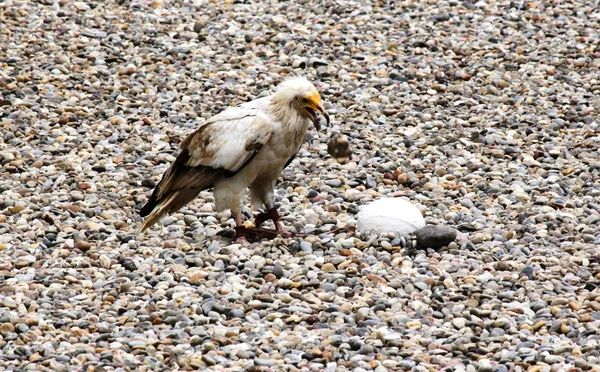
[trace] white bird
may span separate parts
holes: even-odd
[[[322,113],[329,125],[329,117],[325,111],[319,93],[312,83],[301,76],[285,79],[277,88],[274,94],[229,109],[211,118],[183,140],[180,153],[164,174],[160,182],[155,188],[151,197],[141,210],[140,215],[145,218],[140,230],[143,232],[167,214],[175,212],[193,200],[201,191],[212,187],[217,211],[231,210],[235,218],[237,240],[243,240],[247,231],[242,222],[242,199],[249,186],[252,205],[256,210],[264,206],[266,212],[257,215],[255,222],[257,228],[268,219],[273,220],[277,233],[283,233],[280,217],[275,207],[274,192],[275,183],[285,167],[291,162],[299,150],[311,122],[318,131],[320,127],[317,111]]]

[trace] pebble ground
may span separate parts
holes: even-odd
[[[0,8],[0,370],[147,371],[205,369],[220,371],[527,371],[600,370],[600,226],[600,137],[597,130],[600,105],[600,9],[591,1],[292,1],[275,3],[244,1],[47,1],[4,0]],[[314,237],[240,245],[230,243],[232,221],[227,213],[215,215],[210,191],[144,235],[137,235],[138,210],[174,156],[183,137],[205,119],[231,105],[259,97],[291,73],[306,75],[318,86],[332,119],[332,127],[310,133],[296,160],[285,171],[276,193],[288,230],[314,233]],[[358,207],[381,196],[406,196],[421,209],[428,223],[451,226],[460,232],[457,241],[442,249],[409,249],[411,237],[328,232],[333,228],[355,225]],[[342,165],[326,153],[331,132],[343,133],[352,141],[353,157]]]

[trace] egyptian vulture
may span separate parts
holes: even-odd
[[[212,187],[217,211],[231,210],[236,224],[236,237],[242,242],[249,231],[242,223],[242,199],[249,186],[252,206],[256,209],[264,207],[266,211],[255,218],[256,228],[269,219],[273,220],[276,233],[285,233],[275,206],[274,193],[275,183],[285,167],[291,162],[299,150],[311,122],[319,131],[320,125],[317,113],[323,114],[328,124],[330,120],[325,110],[318,92],[312,83],[301,76],[285,79],[277,88],[274,94],[230,108],[211,118],[184,139],[180,146],[181,152],[165,173],[146,204],[140,209],[140,216],[145,217],[141,230],[143,232],[167,214],[175,212],[193,200],[201,191]]]

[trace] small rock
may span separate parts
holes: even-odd
[[[461,330],[466,326],[466,320],[463,318],[455,318],[452,323],[456,329]]]
[[[335,266],[331,263],[326,263],[322,265],[321,270],[324,272],[330,272],[335,270]]]
[[[427,248],[438,249],[443,247],[447,245],[455,240],[457,235],[457,231],[453,228],[446,226],[428,225],[416,231],[415,233],[417,240],[418,245],[423,248]]]
[[[274,273],[275,277],[279,279],[280,278],[284,276],[284,272],[282,267],[280,263],[279,262],[275,262],[273,270],[273,275]]]
[[[315,190],[311,189],[307,194],[306,197],[310,199],[312,199],[318,196],[319,194],[320,193]]]
[[[7,307],[10,309],[15,309],[17,308],[17,304],[14,299],[10,297],[6,297],[2,302],[2,306]]]
[[[534,276],[534,270],[533,268],[529,266],[525,266],[521,271],[519,275],[519,278],[523,277],[527,277],[529,280],[533,280]]]
[[[301,242],[300,243],[300,250],[303,252],[308,253],[312,253],[313,251],[311,242],[303,241]]]
[[[15,330],[15,328],[13,324],[9,323],[2,323],[4,324],[0,325],[0,333],[2,336],[6,336],[9,333],[13,333]]]
[[[333,187],[340,187],[342,184],[342,182],[338,179],[327,180],[326,183],[327,185]]]
[[[84,252],[88,251],[91,247],[91,245],[90,243],[86,241],[80,240],[75,243],[75,246],[79,249]]]
[[[15,261],[15,267],[18,268],[22,268],[30,265],[36,262],[36,258],[34,256],[30,255],[19,256]]]
[[[100,255],[99,260],[101,267],[105,268],[106,269],[110,269],[112,265],[110,258],[109,258],[105,255]]]

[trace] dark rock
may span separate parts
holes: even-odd
[[[133,259],[127,257],[120,260],[120,263],[122,267],[129,271],[133,271],[137,270],[138,267],[137,266]]]
[[[307,195],[307,198],[311,199],[314,198],[320,194],[315,190],[310,190]]]
[[[121,242],[123,243],[127,243],[133,240],[135,240],[136,236],[132,235],[126,235],[121,237]]]
[[[153,188],[155,187],[155,184],[153,180],[149,178],[142,180],[141,185],[142,187]]]
[[[198,22],[194,24],[193,29],[194,32],[199,33],[203,30],[205,25],[202,23],[198,23]]]
[[[316,59],[316,58],[312,60],[312,64],[314,68],[316,68],[320,66],[327,66],[328,64],[328,62],[322,59]]]
[[[273,273],[276,277],[276,278],[280,278],[284,276],[284,272],[282,267],[280,263],[279,262],[275,262],[274,266]]]
[[[435,22],[442,22],[447,21],[450,19],[450,15],[447,13],[441,13],[433,16]]]
[[[245,313],[244,311],[240,309],[234,308],[229,311],[228,317],[231,318],[243,318],[245,317]]]
[[[366,182],[366,186],[367,188],[371,188],[373,189],[377,187],[377,183],[375,179],[372,177],[368,177]]]
[[[416,237],[418,245],[422,248],[429,248],[438,249],[443,247],[447,245],[455,240],[457,235],[457,231],[453,228],[446,226],[427,225],[415,232]]]
[[[363,345],[362,341],[360,339],[356,338],[353,338],[348,341],[348,343],[352,350],[356,351],[360,350]]]
[[[529,280],[533,280],[533,276],[534,272],[533,268],[529,266],[525,266],[521,271],[519,275],[519,278],[526,276]]]

